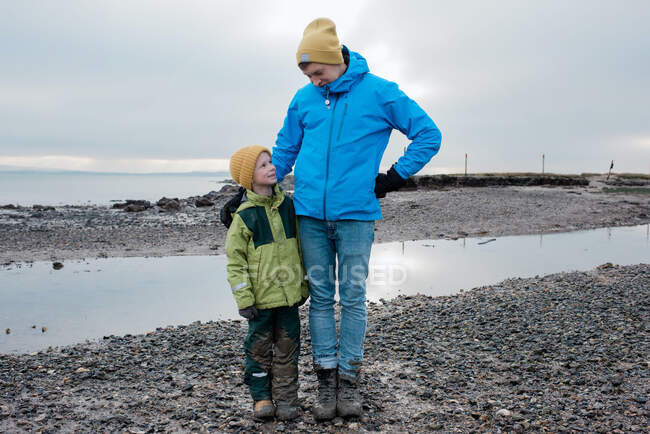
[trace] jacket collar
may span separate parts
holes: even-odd
[[[345,73],[341,77],[325,86],[319,88],[319,90],[323,95],[327,94],[327,89],[331,93],[337,93],[348,92],[356,82],[360,80],[365,74],[369,72],[369,69],[365,58],[358,53],[351,51],[349,51],[347,47],[343,46],[343,51],[349,53],[349,64]]]
[[[271,197],[267,197],[259,195],[251,190],[247,189],[246,191],[245,200],[255,205],[259,206],[263,206],[267,205],[273,207],[278,207],[282,202],[284,198],[284,195],[278,184],[276,183],[273,188],[273,194]]]

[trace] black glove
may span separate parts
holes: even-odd
[[[302,297],[300,301],[297,304],[298,308],[299,307],[305,304],[308,298],[306,297]]]
[[[406,185],[407,180],[401,177],[394,168],[394,164],[389,171],[385,174],[381,173],[377,175],[376,179],[375,188],[374,190],[377,198],[384,198],[387,192],[394,191]]]
[[[239,315],[249,320],[253,320],[258,318],[259,314],[257,310],[254,305],[252,305],[248,307],[243,309],[239,309]]]
[[[229,228],[232,222],[232,214],[236,212],[242,201],[243,196],[246,190],[244,187],[240,187],[240,188],[236,195],[229,199],[222,208],[220,212],[220,220],[226,228]]]

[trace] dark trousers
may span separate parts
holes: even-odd
[[[259,310],[259,317],[254,320],[249,320],[248,334],[244,342],[246,357],[244,383],[248,385],[253,401],[268,399],[297,405],[298,377],[298,361],[300,349],[300,323],[297,305],[290,307],[281,307],[270,309]]]

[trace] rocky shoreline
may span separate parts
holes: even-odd
[[[0,355],[0,432],[65,431],[107,431],[142,432],[179,431],[214,432],[284,431],[313,432],[403,431],[576,432],[649,432],[650,344],[649,336],[650,266],[646,264],[621,267],[607,264],[589,272],[563,273],[528,279],[513,279],[448,297],[404,297],[370,304],[363,383],[364,417],[316,424],[310,411],[316,391],[305,307],[302,311],[303,347],[300,362],[303,414],[295,423],[253,422],[250,401],[242,379],[241,343],[247,326],[244,321],[221,321],[158,329],[146,335],[107,336],[103,340],[20,355]],[[650,198],[647,181],[593,176],[588,183],[492,186],[432,185],[429,179],[382,199],[383,220],[376,222],[376,242],[405,240],[531,234],[650,223]],[[225,230],[218,221],[218,211],[234,190],[229,186],[223,191],[184,199],[164,198],[154,204],[135,200],[118,206],[0,207],[0,263],[128,256],[203,255],[222,254]]]
[[[381,200],[383,219],[375,223],[375,241],[379,243],[406,240],[535,234],[650,223],[650,179],[633,179],[614,177],[608,181],[601,175],[582,177],[497,176],[465,177],[440,175],[435,177],[415,177],[410,189],[391,193]],[[221,191],[183,199],[163,198],[156,203],[135,200],[111,206],[20,207],[10,204],[0,206],[0,264],[35,261],[54,261],[102,257],[162,256],[179,255],[211,255],[223,253],[226,230],[219,221],[219,211],[237,188],[229,185]]]
[[[315,423],[310,410],[315,395],[316,379],[310,364],[311,350],[306,320],[306,309],[302,308],[303,346],[300,360],[302,416],[294,422],[253,422],[250,401],[241,380],[243,365],[241,348],[246,326],[243,321],[222,321],[159,329],[146,335],[109,336],[100,341],[21,355],[0,355],[0,432],[108,431],[137,432],[185,431],[204,432],[356,432],[360,431],[415,432],[438,430],[449,432],[648,432],[650,416],[650,320],[650,265],[620,266],[608,264],[588,272],[563,273],[526,279],[513,279],[446,297],[413,296],[370,304],[363,379],[364,416],[357,419]]]

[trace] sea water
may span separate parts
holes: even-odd
[[[55,270],[49,261],[0,268],[0,353],[30,351],[57,345],[64,345],[104,336],[143,333],[169,325],[187,324],[198,320],[203,321],[238,318],[236,306],[226,278],[226,257],[220,255],[147,258],[112,258],[65,262],[63,269]],[[555,234],[418,241],[377,244],[373,246],[367,288],[367,298],[372,301],[419,293],[434,296],[453,295],[464,289],[493,284],[510,277],[529,277],[559,272],[588,270],[607,262],[623,265],[650,263],[650,225],[642,225]]]
[[[108,205],[113,201],[123,201],[127,199],[141,199],[155,202],[164,196],[181,198],[206,194],[212,190],[217,191],[224,185],[224,181],[230,177],[226,173],[140,174],[120,174],[81,172],[51,172],[26,171],[4,172],[0,171],[0,206],[10,204],[28,206],[36,204],[57,206],[62,205],[86,205],[91,204]]]

